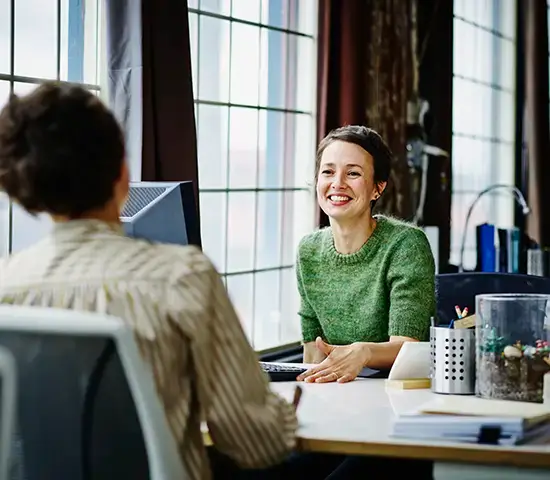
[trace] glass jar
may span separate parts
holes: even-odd
[[[476,296],[476,395],[485,398],[500,399],[543,403],[543,376],[550,371],[550,295],[528,294],[484,294]]]

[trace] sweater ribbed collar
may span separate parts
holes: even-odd
[[[355,252],[348,254],[343,254],[338,252],[335,247],[333,233],[330,227],[326,229],[326,235],[324,241],[324,248],[323,248],[326,259],[340,265],[351,265],[359,263],[365,260],[370,255],[374,253],[378,245],[380,244],[387,226],[387,219],[381,215],[377,215],[373,217],[376,219],[377,223],[375,228],[371,235],[361,247],[360,249]]]

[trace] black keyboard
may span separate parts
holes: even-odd
[[[270,381],[274,382],[291,381],[296,381],[296,377],[301,373],[307,370],[302,367],[298,366],[286,365],[275,364],[266,362],[260,362],[260,365],[264,371],[269,375]]]
[[[267,362],[260,362],[260,365],[264,371],[269,375],[270,381],[274,382],[291,381],[296,381],[296,377],[301,373],[307,370],[299,365],[294,366],[290,364],[275,364]],[[376,370],[366,367],[358,374],[358,378],[381,378],[383,379],[388,378],[389,370]]]

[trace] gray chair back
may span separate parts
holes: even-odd
[[[17,432],[13,441],[17,458],[12,463],[17,464],[20,475],[26,480],[62,479],[81,480],[95,480],[150,479],[146,447],[135,404],[113,339],[105,336],[78,336],[60,333],[40,333],[0,330],[0,345],[8,349],[15,359],[18,372]]]
[[[15,404],[17,396],[16,387],[16,371],[14,358],[8,350],[0,347],[0,480],[7,480],[10,467],[11,451],[11,443],[13,435],[13,429],[15,413]]]

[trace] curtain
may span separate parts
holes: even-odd
[[[142,83],[141,16],[140,3],[132,0],[105,1],[106,10],[107,84],[109,105],[123,128],[125,135],[126,147],[131,179],[138,182],[141,178],[142,134]]]
[[[406,218],[412,215],[409,188],[410,183],[406,157],[407,102],[413,92],[413,55],[415,34],[410,16],[416,0],[319,0],[318,105],[318,138],[319,142],[331,129],[347,124],[363,124],[373,128],[381,134],[392,150],[395,158],[388,187],[377,206],[379,211]],[[319,221],[322,226],[328,223],[325,215],[321,211]]]
[[[153,0],[142,0],[143,56],[144,73],[143,79],[143,154],[142,175],[144,180],[182,181],[191,180],[195,182],[195,189],[198,189],[197,147],[192,82],[187,1]]]
[[[125,131],[133,180],[154,181],[193,181],[198,205],[198,179],[197,148],[191,66],[187,1],[161,0],[118,0],[107,2],[107,30],[110,103]]]
[[[550,174],[550,123],[549,118],[548,29],[547,4],[546,0],[524,0],[521,5],[524,9],[525,27],[525,83],[526,111],[524,129],[527,146],[528,184],[528,201],[531,211],[527,218],[527,234],[544,247],[550,247],[550,217],[546,211],[550,201],[550,191],[544,183]]]

